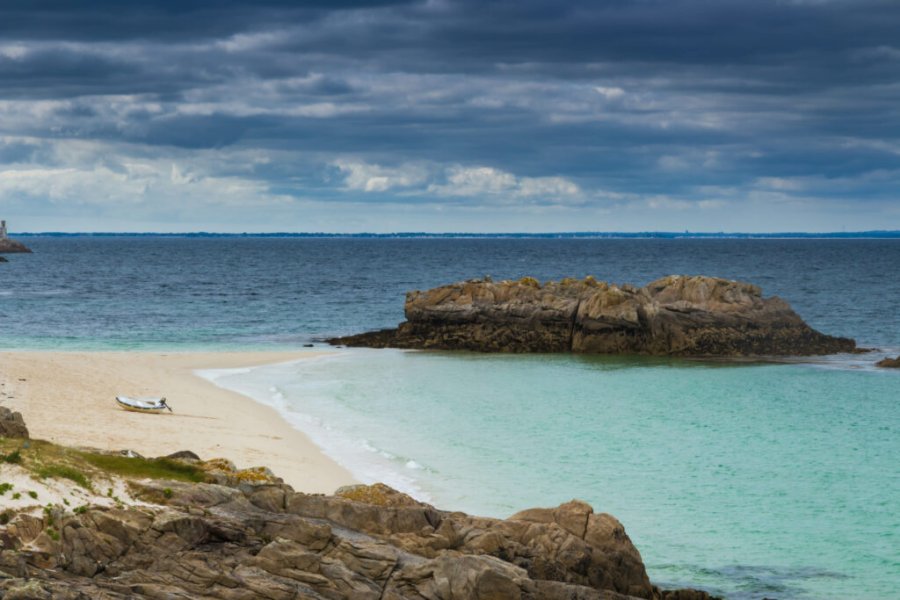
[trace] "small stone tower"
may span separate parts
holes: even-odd
[[[5,220],[0,220],[0,253],[29,253],[32,251],[23,244],[14,240],[8,238],[7,226]]]

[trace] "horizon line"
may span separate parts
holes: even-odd
[[[797,231],[759,232],[657,231],[642,231],[634,232],[612,231],[516,232],[434,232],[418,231],[381,233],[369,232],[344,233],[336,232],[219,232],[198,230],[187,232],[160,232],[97,231],[71,232],[53,231],[13,233],[9,236],[36,237],[234,237],[257,238],[518,238],[574,239],[588,238],[653,238],[672,239],[695,238],[880,238],[900,238],[900,230],[878,230],[814,232]]]

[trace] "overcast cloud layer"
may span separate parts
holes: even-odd
[[[900,3],[895,0],[700,0],[330,1],[106,2],[8,0],[0,3],[0,214],[15,230],[230,231],[631,231],[650,230],[751,231],[900,229]]]

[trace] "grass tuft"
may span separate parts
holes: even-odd
[[[82,472],[70,466],[66,465],[54,464],[56,465],[49,465],[36,469],[35,473],[43,479],[48,478],[62,478],[69,479],[85,489],[91,490],[91,483],[88,477]]]
[[[196,466],[165,458],[149,459],[116,455],[108,455],[88,453],[81,453],[82,458],[94,466],[106,472],[123,476],[156,479],[166,479],[191,482],[202,482],[206,480],[206,474]]]
[[[19,450],[16,450],[6,455],[2,455],[2,461],[9,464],[20,464],[22,461],[21,455]]]

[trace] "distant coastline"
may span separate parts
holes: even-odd
[[[16,237],[141,237],[204,238],[315,238],[354,239],[900,239],[900,230],[874,230],[853,232],[782,232],[760,233],[728,232],[676,232],[658,231],[636,232],[565,232],[543,233],[478,233],[460,232],[440,233],[418,232],[372,233],[282,232],[260,233],[233,233],[197,232],[170,233],[162,232],[30,232],[16,233]]]

